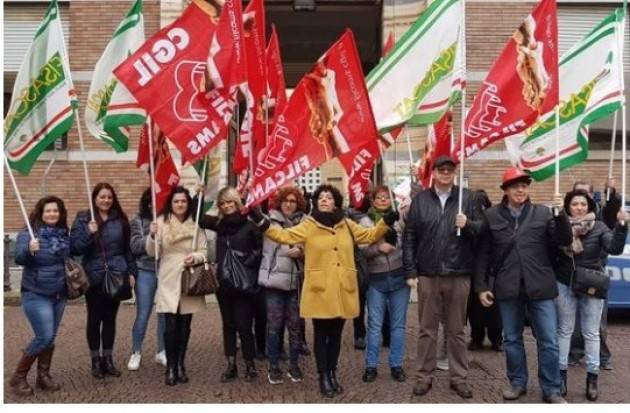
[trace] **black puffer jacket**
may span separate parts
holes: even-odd
[[[604,256],[621,254],[623,251],[628,230],[628,225],[622,226],[618,223],[612,232],[602,221],[595,221],[594,227],[586,234],[581,239],[584,250],[579,254],[574,255],[573,259],[560,249],[557,250],[555,264],[557,277],[558,281],[566,285],[570,285],[571,279],[574,269],[574,261],[576,268],[578,266],[591,269],[602,270],[605,265],[605,259],[602,259],[602,251]]]
[[[554,218],[550,208],[527,201],[517,222],[511,215],[505,200],[503,202],[486,210],[485,213],[489,230],[485,232],[480,241],[474,277],[474,289],[478,292],[493,290],[497,300],[505,300],[517,298],[521,292],[521,287],[528,298],[534,300],[551,299],[556,297],[558,293],[555,274],[552,264],[553,252],[557,246],[567,246],[573,241],[569,221],[563,213]],[[498,262],[505,256],[504,252],[512,239],[517,227],[518,229],[514,245],[502,264]],[[498,266],[497,270],[491,270]]]
[[[408,277],[423,276],[456,276],[471,275],[474,261],[473,246],[483,227],[483,215],[477,203],[473,201],[468,191],[464,189],[463,196],[462,212],[467,216],[467,223],[462,231],[462,235],[458,237],[455,221],[458,210],[458,187],[454,185],[443,209],[440,200],[433,188],[418,193],[413,199],[407,218],[403,241],[403,264]]]

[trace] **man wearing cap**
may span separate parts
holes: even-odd
[[[560,373],[558,365],[559,356],[556,307],[553,300],[558,294],[555,275],[549,255],[555,245],[566,246],[572,243],[571,227],[566,216],[558,213],[564,203],[561,197],[555,197],[552,204],[554,212],[544,205],[533,204],[529,199],[528,191],[531,180],[527,174],[517,168],[510,168],[504,172],[502,187],[505,193],[501,203],[486,210],[485,214],[489,230],[484,232],[480,242],[474,277],[474,287],[482,304],[487,307],[497,300],[503,325],[507,371],[510,387],[503,392],[504,400],[516,400],[526,393],[528,378],[526,356],[523,340],[523,332],[526,311],[530,319],[535,335],[538,352],[538,376],[544,401],[550,403],[566,403],[560,394]]]
[[[482,212],[467,190],[463,190],[462,201],[462,213],[458,214],[459,188],[454,185],[455,163],[449,156],[439,156],[433,166],[433,187],[416,194],[409,209],[403,241],[403,261],[410,287],[418,287],[419,336],[418,341],[418,365],[417,381],[413,391],[414,395],[422,396],[430,391],[436,366],[436,353],[438,326],[443,308],[445,313],[448,347],[450,386],[461,398],[472,398],[472,393],[467,383],[468,362],[465,331],[467,302],[474,265],[473,245],[484,225]]]

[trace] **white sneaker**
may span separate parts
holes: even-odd
[[[449,363],[447,358],[442,358],[444,359],[438,359],[436,365],[436,366],[438,370],[447,371],[449,370]]]
[[[140,365],[142,356],[141,353],[132,353],[129,360],[127,367],[129,371],[134,371],[138,370]]]
[[[167,363],[167,359],[166,356],[165,351],[161,351],[161,352],[156,353],[155,358],[156,359],[154,359],[156,363],[166,367]]]

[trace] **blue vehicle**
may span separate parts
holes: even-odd
[[[618,256],[609,256],[608,261],[607,270],[611,281],[608,296],[610,309],[630,309],[630,236],[627,236],[623,254]]]

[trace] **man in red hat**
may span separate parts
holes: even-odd
[[[538,352],[538,375],[544,401],[548,403],[567,403],[560,394],[561,380],[558,364],[559,356],[556,307],[553,300],[558,294],[556,278],[549,255],[555,245],[566,246],[572,243],[571,227],[566,216],[558,213],[564,204],[561,197],[555,197],[552,203],[554,214],[547,206],[534,204],[530,201],[528,193],[531,177],[517,168],[510,168],[504,172],[502,187],[505,195],[501,203],[485,211],[488,229],[481,238],[474,278],[474,287],[482,304],[487,307],[497,300],[503,324],[505,356],[510,387],[503,392],[504,400],[516,400],[526,393],[528,378],[526,356],[523,340],[524,319],[527,311],[535,332]]]
[[[484,226],[482,212],[467,190],[463,190],[462,203],[462,214],[458,213],[459,188],[454,185],[455,163],[449,156],[439,156],[433,165],[433,186],[419,193],[414,197],[408,212],[403,242],[403,264],[407,273],[409,287],[418,287],[419,336],[418,341],[418,369],[417,382],[413,389],[414,395],[423,396],[431,389],[436,367],[436,354],[438,327],[443,310],[445,312],[450,383],[451,388],[462,398],[472,398],[472,393],[467,383],[468,361],[465,330],[467,301],[469,293],[474,262],[473,246]]]

